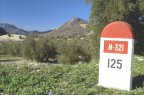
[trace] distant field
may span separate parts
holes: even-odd
[[[23,62],[23,64],[0,64],[0,77],[1,75],[0,82],[0,95],[144,95],[144,57],[142,56],[135,56],[134,58],[133,71],[133,88],[130,92],[117,90],[113,89],[109,89],[97,86],[98,82],[98,62],[94,60],[89,63],[91,64],[81,64],[73,65],[53,64],[41,64],[33,62],[27,61]],[[6,58],[2,58],[1,56],[1,59],[8,59],[8,57]]]
[[[22,40],[26,37],[23,35],[11,34],[10,36],[8,35],[4,35],[0,36],[0,41],[24,41]]]

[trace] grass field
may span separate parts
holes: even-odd
[[[0,77],[1,75],[0,82],[0,95],[144,95],[144,57],[140,56],[135,56],[134,60],[133,69],[133,88],[130,92],[126,91],[122,91],[113,89],[109,89],[97,86],[98,80],[98,62],[94,60],[89,64],[81,64],[73,65],[53,64],[40,64],[36,63],[30,64],[30,62],[26,61],[22,64],[0,64]]]

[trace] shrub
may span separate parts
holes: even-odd
[[[32,37],[28,37],[24,42],[24,56],[25,58],[30,60],[34,60],[38,62],[55,62],[56,60],[56,55],[57,53],[55,48],[52,43],[48,40],[44,38],[36,39]]]
[[[56,49],[53,44],[53,43],[46,39],[39,39],[36,44],[36,49],[35,60],[39,62],[56,62],[56,57],[57,53]]]
[[[21,42],[11,42],[13,43],[9,42],[5,43],[6,42],[2,42],[0,45],[0,51],[1,49],[0,54],[5,55],[19,56],[22,56],[22,46]]]
[[[0,49],[1,49],[0,53],[5,55],[6,54],[16,56],[22,56],[28,60],[34,60],[38,62],[46,62],[55,63],[57,62],[67,64],[65,63],[75,64],[79,62],[89,62],[91,59],[91,51],[89,42],[86,40],[80,40],[80,38],[74,38],[69,40],[65,39],[53,40],[54,39],[42,38],[36,38],[33,36],[28,36],[24,41],[20,42],[1,43],[4,45],[0,45]]]
[[[24,40],[23,47],[24,45],[23,50],[23,57],[29,60],[34,60],[35,59],[36,45],[36,40],[32,37],[28,36],[30,37],[28,37]]]
[[[13,36],[9,33],[8,32],[8,37],[12,37]]]
[[[23,39],[25,38],[21,35],[20,34],[19,39]]]
[[[57,57],[59,63],[67,64],[71,62],[70,58],[69,57],[65,57],[67,56],[62,54],[58,56]]]
[[[80,62],[80,61],[85,62],[89,62],[91,59],[91,55],[88,49],[89,49],[87,45],[80,41],[78,43],[78,40],[71,40],[69,41],[65,41],[61,42],[61,45],[58,49],[59,53],[58,58],[58,62],[63,63],[67,63],[74,64]]]

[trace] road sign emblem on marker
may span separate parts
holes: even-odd
[[[102,86],[110,88],[114,88],[124,90],[130,90],[132,87],[132,77],[131,79],[132,72],[131,74],[132,68],[132,60],[134,48],[134,34],[132,28],[128,23],[120,21],[116,21],[111,23],[105,27],[101,35],[100,50],[100,55],[99,72],[99,85]]]

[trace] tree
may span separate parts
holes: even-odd
[[[39,38],[39,40],[37,40],[36,45],[36,49],[35,53],[34,57],[35,55],[35,60],[38,62],[44,62],[55,63],[58,61],[56,59],[57,51],[55,47],[55,46],[52,41],[51,41],[46,38]]]
[[[8,37],[11,37],[12,36],[9,32],[8,35]]]
[[[25,40],[24,38],[23,47],[23,55],[26,59],[31,60],[33,60],[39,62],[46,62],[55,63],[57,61],[56,58],[57,52],[55,47],[52,42],[48,40],[48,39],[44,37],[45,38],[39,38],[37,39],[33,36],[28,36]]]
[[[31,60],[35,60],[36,44],[36,39],[35,41],[34,37],[29,36],[27,37],[26,38],[23,43],[23,55],[26,59]]]
[[[95,53],[96,57],[98,57],[99,53],[99,48],[100,36],[102,31],[104,27],[105,26],[109,23],[115,21],[125,21],[132,25],[136,34],[136,39],[138,39],[144,41],[144,38],[142,36],[144,24],[143,26],[138,19],[140,17],[143,15],[144,15],[144,0],[86,0],[87,2],[92,4],[92,9],[90,19],[90,24],[89,29],[93,31],[94,31],[94,33],[91,38],[92,38],[92,44],[96,52]],[[139,46],[143,43],[140,43],[136,45]],[[144,52],[144,49],[143,50]]]

